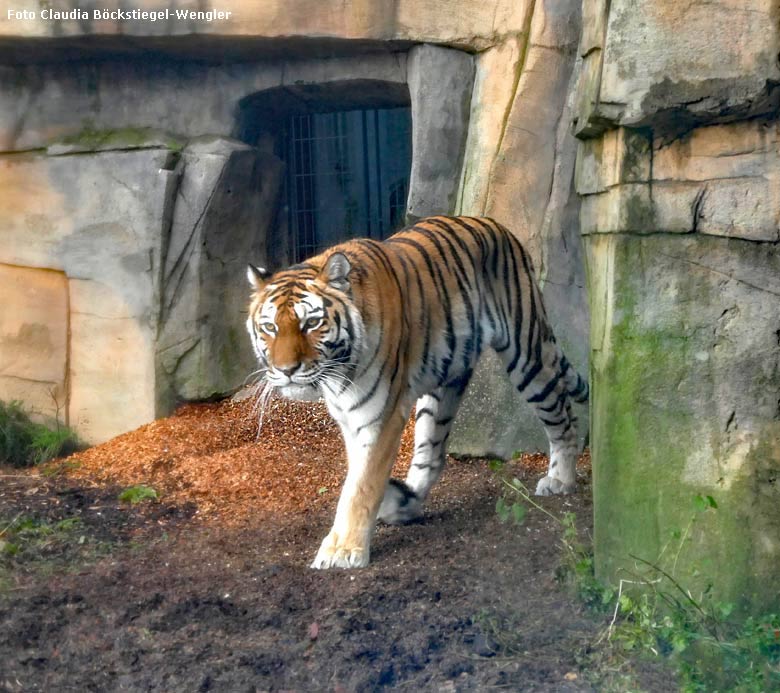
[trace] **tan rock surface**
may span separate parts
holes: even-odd
[[[20,400],[35,414],[59,419],[61,423],[67,423],[66,391],[68,335],[68,290],[66,276],[62,272],[0,264],[0,299],[2,306],[0,313],[0,399],[5,401]]]

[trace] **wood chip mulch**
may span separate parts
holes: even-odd
[[[346,471],[345,451],[339,430],[322,404],[272,398],[267,405],[260,436],[258,432],[258,411],[254,400],[182,405],[172,417],[158,420],[72,456],[64,462],[70,476],[86,481],[125,487],[137,484],[146,484],[156,489],[163,500],[174,504],[195,502],[199,516],[219,515],[223,521],[240,520],[257,513],[298,513],[332,504],[337,497]],[[413,450],[413,421],[405,430],[394,476],[404,478]],[[546,470],[547,456],[540,454],[523,455],[520,463],[536,472]]]

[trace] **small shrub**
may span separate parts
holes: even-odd
[[[28,467],[44,463],[56,457],[74,452],[78,446],[78,441],[74,432],[66,427],[49,428],[45,425],[33,422],[24,410],[19,402],[14,401],[7,403],[0,401],[0,463],[9,464],[15,467]]]

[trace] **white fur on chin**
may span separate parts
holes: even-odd
[[[317,387],[311,385],[307,385],[289,384],[291,385],[282,386],[278,388],[279,393],[286,398],[303,401],[318,401],[321,397],[321,393]]]

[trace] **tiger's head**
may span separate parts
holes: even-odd
[[[351,297],[351,288],[348,276],[352,268],[346,255],[334,251],[320,265],[319,258],[272,275],[265,270],[249,265],[247,276],[254,290],[247,325],[254,351],[267,383],[278,390],[283,396],[295,399],[315,399],[349,380],[349,373],[354,365],[363,329],[363,323]]]

